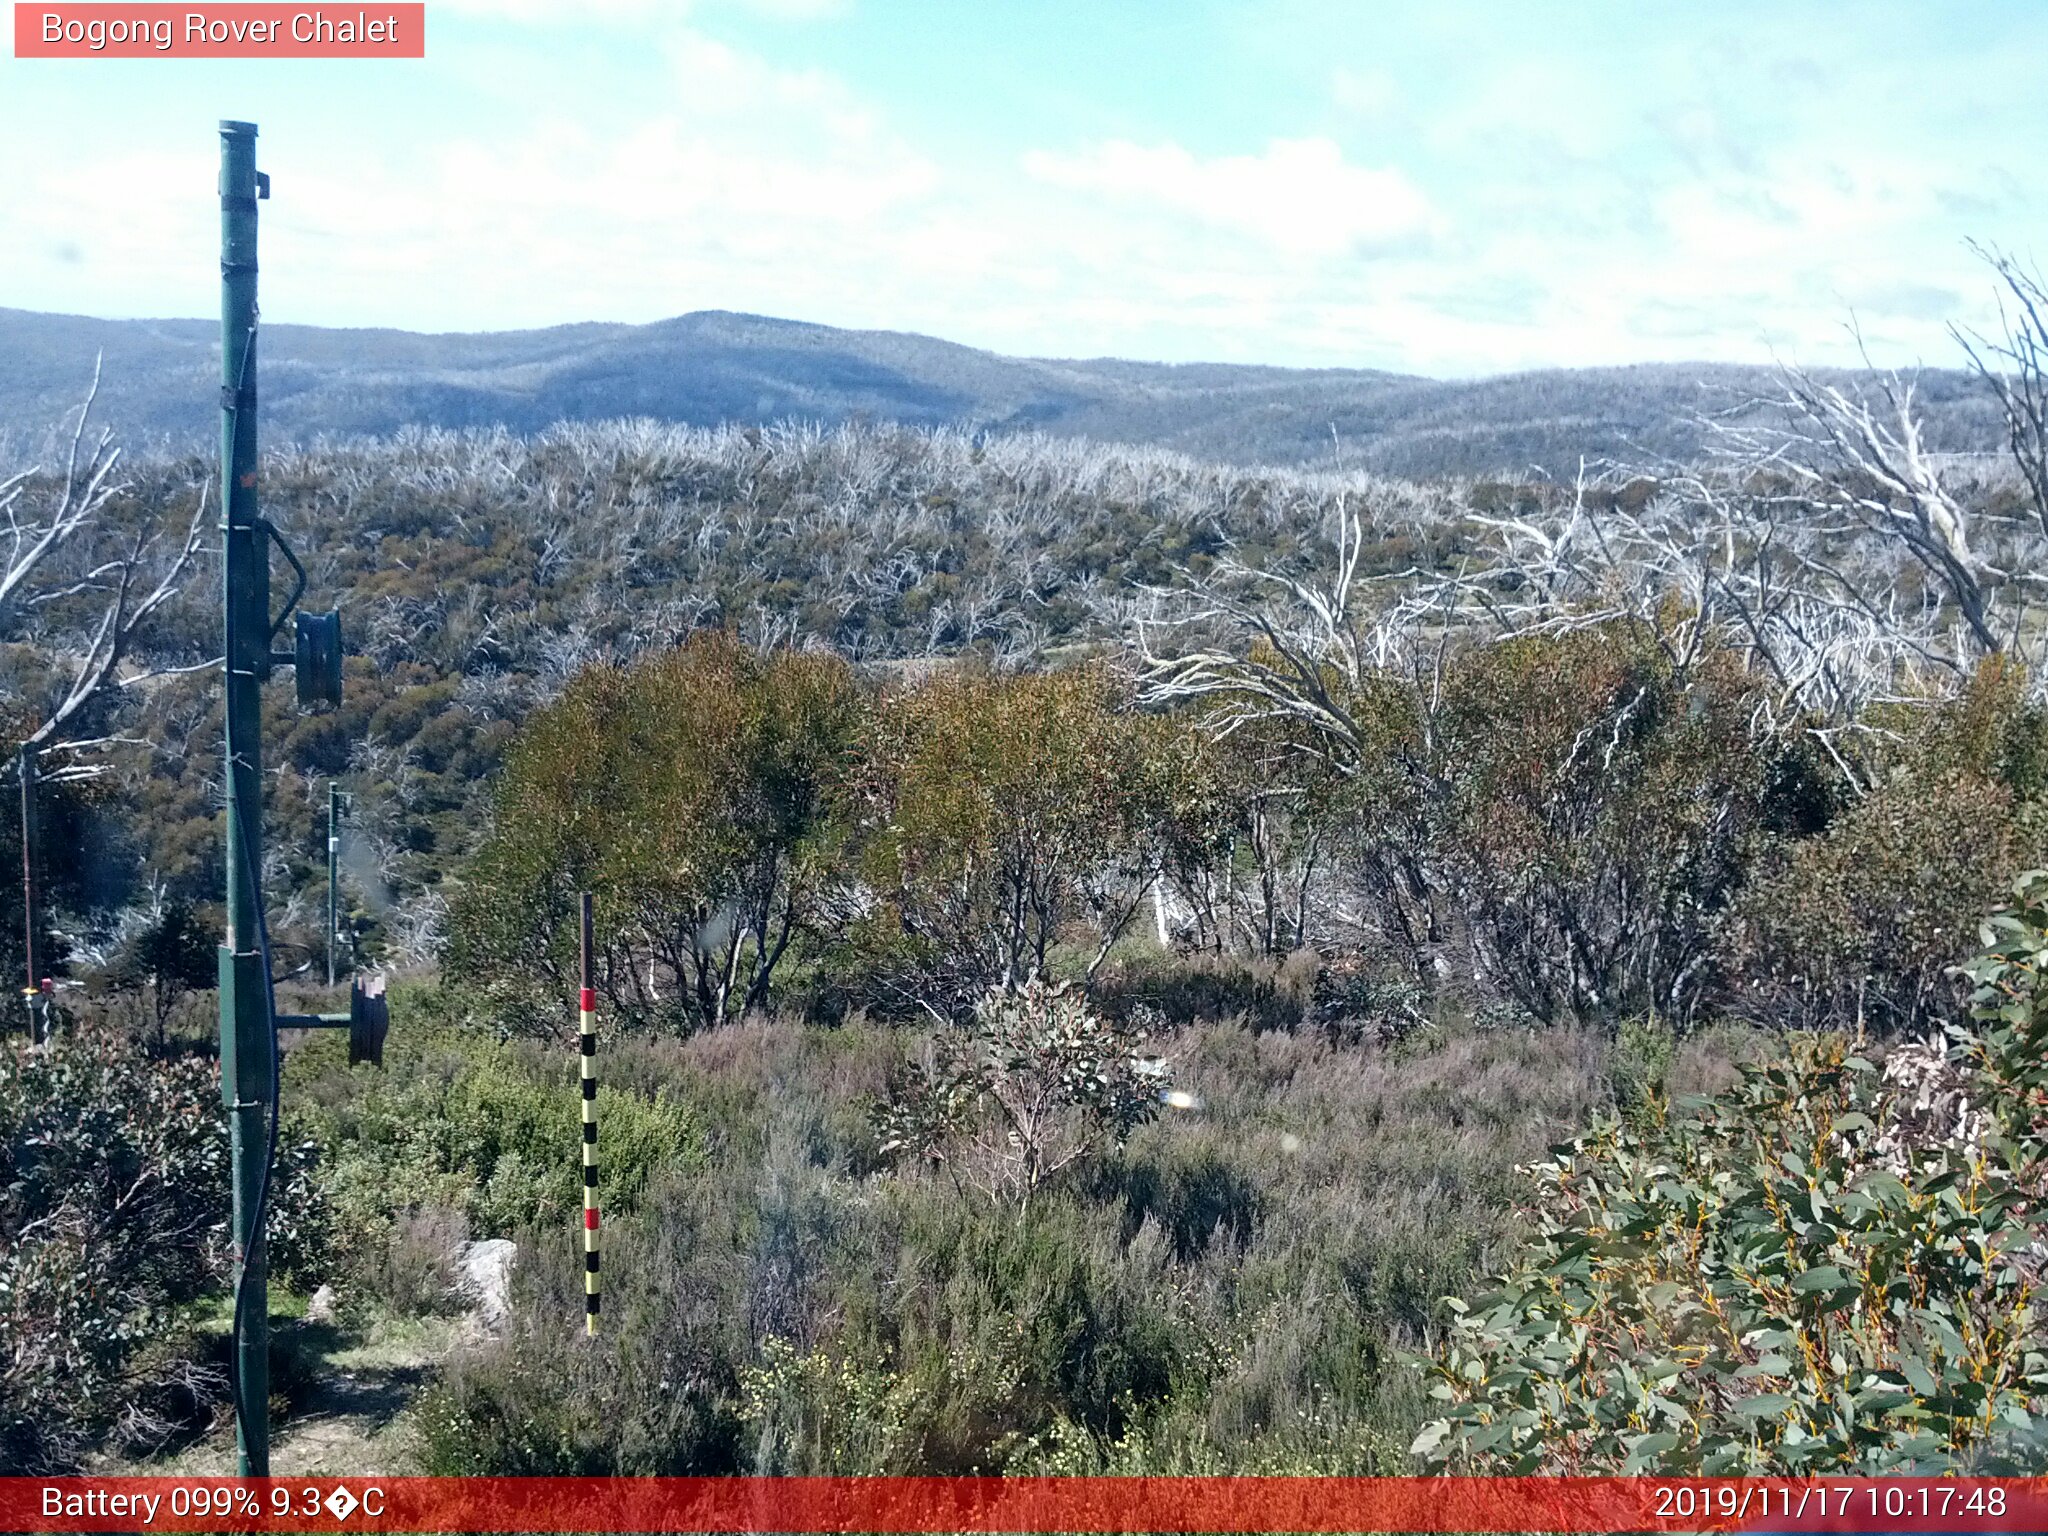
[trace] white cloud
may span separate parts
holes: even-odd
[[[1870,137],[1857,123],[1761,118],[1737,99],[1646,89],[1580,102],[1582,80],[1550,59],[1512,60],[1442,84],[1429,72],[1328,69],[1330,111],[1375,115],[1369,138],[1242,136],[1227,154],[1127,134],[1054,146],[998,135],[960,143],[912,134],[918,112],[868,93],[863,82],[734,46],[691,19],[728,0],[603,0],[619,27],[600,38],[507,28],[435,81],[462,110],[416,142],[399,113],[357,123],[312,107],[264,116],[266,153],[280,190],[265,215],[265,311],[280,320],[486,330],[588,319],[649,320],[701,308],[745,309],[830,323],[916,330],[1008,351],[1382,367],[1453,373],[1656,358],[1849,360],[1842,321],[1856,309],[1890,358],[1950,362],[1944,296],[1975,305],[1990,289],[1959,242],[1966,232],[2023,246],[2032,192],[1997,162],[2004,138],[1977,159]],[[209,136],[148,151],[149,136],[105,131],[70,161],[0,166],[0,248],[16,252],[7,302],[90,312],[204,314],[213,295]],[[563,12],[538,0],[442,0],[460,13],[545,23]],[[496,75],[499,62],[546,58],[546,73]],[[1404,89],[1416,103],[1430,81],[1430,112],[1385,109]]]
[[[1309,256],[1356,254],[1393,249],[1429,234],[1438,222],[1427,198],[1399,171],[1350,164],[1337,144],[1327,138],[1275,139],[1259,154],[1201,159],[1177,143],[1146,145],[1116,139],[1077,153],[1029,152],[1021,162],[1027,175],[1046,185],[1090,193],[1127,207],[1154,206],[1251,237],[1280,251]]]
[[[829,74],[785,69],[681,27],[654,46],[666,87],[600,114],[577,111],[572,97],[507,134],[451,138],[419,155],[373,154],[357,143],[300,158],[266,220],[266,308],[280,318],[448,329],[508,328],[589,319],[646,321],[695,309],[728,308],[855,323],[885,323],[909,291],[904,250],[936,207],[939,170]],[[403,274],[432,274],[427,283],[397,282]],[[927,286],[951,275],[925,272]]]

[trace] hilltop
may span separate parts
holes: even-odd
[[[1361,468],[1392,475],[1569,473],[1580,456],[1689,457],[1698,446],[1693,417],[1772,389],[1770,369],[1678,363],[1516,373],[1474,380],[1443,380],[1383,371],[1008,357],[917,334],[849,329],[710,310],[645,325],[584,323],[530,331],[440,334],[277,325],[265,330],[262,371],[265,440],[274,443],[389,433],[410,425],[536,430],[558,422],[644,417],[696,427],[800,419],[831,425],[862,420],[971,427],[1167,447],[1200,458],[1240,464]],[[218,328],[213,320],[108,320],[0,309],[0,431],[36,437],[75,403],[96,354],[104,353],[103,416],[130,442],[193,446],[216,431]],[[1921,393],[1945,447],[1995,448],[1998,424],[1966,373],[1927,372]]]

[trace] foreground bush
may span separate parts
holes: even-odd
[[[226,1394],[223,1375],[206,1362],[194,1332],[196,1303],[219,1294],[232,1275],[226,1249],[229,1208],[228,1138],[216,1064],[203,1058],[156,1059],[121,1034],[71,1027],[40,1051],[0,1049],[0,1350],[0,1466],[25,1471],[66,1468],[111,1429],[131,1447],[148,1447]],[[269,1230],[271,1273],[289,1282],[320,1264],[328,1237],[324,1210],[312,1179],[311,1148],[285,1138],[272,1184]]]
[[[1094,953],[1083,963],[1091,977],[1145,900],[1165,854],[1175,808],[1190,791],[1191,762],[1168,723],[1135,712],[1125,683],[1107,668],[1093,665],[1044,674],[997,675],[978,670],[952,670],[885,695],[877,710],[868,755],[860,877],[880,906],[856,932],[873,955],[873,1003],[962,1017],[989,987],[1016,988],[1046,975],[1054,944],[1071,928],[1087,929]]]
[[[1426,808],[1431,859],[1469,930],[1473,969],[1491,988],[1542,1020],[1610,1021],[1642,1011],[1689,1020],[1715,997],[1714,922],[1741,882],[1763,811],[1765,774],[1773,749],[1750,731],[1758,684],[1730,655],[1711,655],[1687,671],[1638,626],[1614,623],[1557,635],[1535,635],[1468,650],[1448,667],[1425,775],[1406,791]]]
[[[1731,999],[1737,1008],[1777,1023],[1810,1028],[1869,1029],[1888,1034],[1922,1029],[1956,1011],[1968,989],[1955,979],[1955,966],[1967,955],[1977,920],[2018,868],[2025,815],[2004,786],[1961,773],[1930,780],[1904,773],[1848,808],[1820,835],[1792,844],[1744,892],[1728,946],[1745,984]]]
[[[1969,989],[1955,968],[1971,951],[1981,914],[1999,901],[2015,876],[2048,854],[2048,719],[2027,698],[2027,679],[2015,666],[1989,662],[1957,697],[1937,703],[1888,706],[1869,723],[1878,728],[1849,750],[1864,788],[1812,835],[1786,841],[1765,861],[1739,898],[1723,947],[1742,984],[1732,1002],[1745,1013],[1786,1025],[1895,1032],[1922,1029],[1961,1012]]]
[[[2048,1052],[2048,874],[2034,873],[2016,886],[2016,905],[1986,924],[1987,953],[1972,965],[1975,1024],[1955,1027],[1946,1049],[1900,1047],[1882,1071],[1835,1036],[1796,1041],[1787,1061],[1746,1070],[1734,1090],[1685,1108],[1644,1132],[1614,1126],[1565,1146],[1540,1166],[1536,1241],[1490,1296],[1456,1311],[1434,1392],[1452,1406],[1416,1440],[1416,1452],[1445,1469],[1508,1472],[1876,1473],[2041,1465],[2038,1417],[2048,1409],[2048,1354],[2033,1296],[2040,1279]]]

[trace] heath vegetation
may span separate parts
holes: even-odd
[[[2048,528],[2033,280],[2000,260],[2016,328],[1973,353],[2009,447],[1998,463],[1931,452],[1910,380],[1785,377],[1774,409],[1741,412],[1685,467],[1587,464],[1566,480],[1420,482],[1203,464],[1162,452],[898,426],[692,430],[644,422],[320,443],[266,461],[265,500],[356,640],[339,708],[268,718],[271,928],[287,992],[322,963],[327,782],[347,788],[344,960],[403,972],[385,1068],[348,1068],[331,1038],[289,1048],[278,1304],[331,1284],[343,1330],[462,1312],[461,1244],[510,1237],[520,1255],[503,1313],[466,1331],[407,1413],[416,1464],[444,1472],[1807,1470],[2038,1466],[2039,1076],[2048,775],[2038,583]],[[38,1470],[172,1445],[219,1413],[225,1185],[205,994],[221,876],[217,691],[197,460],[122,461],[80,416],[74,454],[0,480],[16,535],[0,581],[0,717],[41,761],[45,953],[61,980],[57,1042],[1,1060],[0,1456]],[[574,910],[595,892],[604,1058],[605,1331],[584,1341],[575,1228]],[[20,908],[7,908],[0,962],[20,970]]]

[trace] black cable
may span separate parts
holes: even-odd
[[[238,1426],[245,1446],[251,1443],[250,1428],[252,1416],[240,1370],[240,1351],[250,1293],[251,1259],[265,1255],[268,1198],[271,1173],[276,1156],[280,1115],[280,1057],[271,951],[261,890],[246,806],[238,794],[234,799],[243,862],[250,888],[262,969],[270,1086],[265,1151],[250,1214],[250,1236],[238,1271],[230,1339],[230,1363]],[[267,1414],[267,1401],[256,1409]]]

